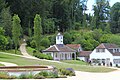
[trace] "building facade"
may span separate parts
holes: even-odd
[[[103,43],[101,44],[93,50],[94,51],[90,54],[90,58],[91,64],[96,65],[112,66],[120,66],[120,49],[117,45],[108,43]]]
[[[76,51],[65,45],[64,46],[63,39],[63,35],[60,34],[62,33],[58,33],[56,37],[56,44],[51,46],[48,48],[42,51],[44,53],[42,54],[51,55],[52,56],[54,60],[69,60],[76,59]]]

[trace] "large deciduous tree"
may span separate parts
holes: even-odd
[[[104,25],[105,27],[104,23],[108,20],[109,20],[110,14],[109,15],[110,10],[109,1],[107,0],[96,0],[96,5],[93,6],[94,14],[94,15],[96,18],[96,28],[100,28],[104,29]]]
[[[40,49],[40,45],[42,32],[41,19],[39,14],[36,14],[35,18],[34,19],[34,38],[36,45],[37,50],[39,51]]]
[[[12,26],[12,33],[13,39],[15,46],[15,54],[19,45],[19,41],[21,33],[21,27],[20,23],[21,21],[19,17],[17,17],[19,16],[15,14],[13,17]]]
[[[2,9],[6,7],[6,5],[5,0],[0,0],[0,11],[1,13]]]
[[[2,28],[3,27],[5,31],[5,35],[11,37],[12,37],[12,30],[11,32],[12,28],[12,18],[10,12],[10,8],[9,7],[7,8],[3,8],[1,13],[1,17],[2,21],[1,19]]]
[[[118,2],[114,4],[111,9],[111,21],[110,19],[111,26],[110,24],[112,33],[120,33],[120,2]]]

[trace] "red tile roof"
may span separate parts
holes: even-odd
[[[81,51],[78,56],[79,57],[89,57],[89,55],[93,52],[91,51]]]
[[[45,50],[42,51],[44,52],[76,52],[76,51],[72,49],[67,46],[66,46],[63,44],[58,44],[54,45],[50,47]]]
[[[66,44],[66,46],[67,46],[75,50],[76,50],[80,47],[82,46],[79,44]]]
[[[102,43],[96,48],[107,48],[105,49],[114,48],[120,48],[115,44],[106,43]]]

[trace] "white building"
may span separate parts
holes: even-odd
[[[90,60],[92,64],[97,65],[113,66],[120,66],[120,49],[117,45],[113,44],[105,43],[103,43],[101,44],[93,50],[93,51],[90,55]]]
[[[62,36],[59,32],[56,37],[56,44],[51,46],[48,48],[44,50],[43,49],[43,54],[50,55],[52,56],[54,60],[72,60],[73,58],[76,59],[76,51],[67,46],[66,47],[63,43],[63,34]]]
[[[79,59],[86,62],[89,62],[90,54],[93,52],[91,51],[80,51],[77,57]]]

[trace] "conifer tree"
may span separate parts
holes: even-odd
[[[21,27],[20,23],[21,21],[19,17],[17,16],[19,15],[15,15],[13,16],[12,27],[12,33],[13,39],[15,46],[15,53],[16,53],[18,45],[19,45],[19,40],[21,33]]]
[[[34,19],[34,39],[36,44],[36,48],[39,52],[40,48],[40,44],[42,31],[41,20],[40,15],[36,14],[35,18]]]

